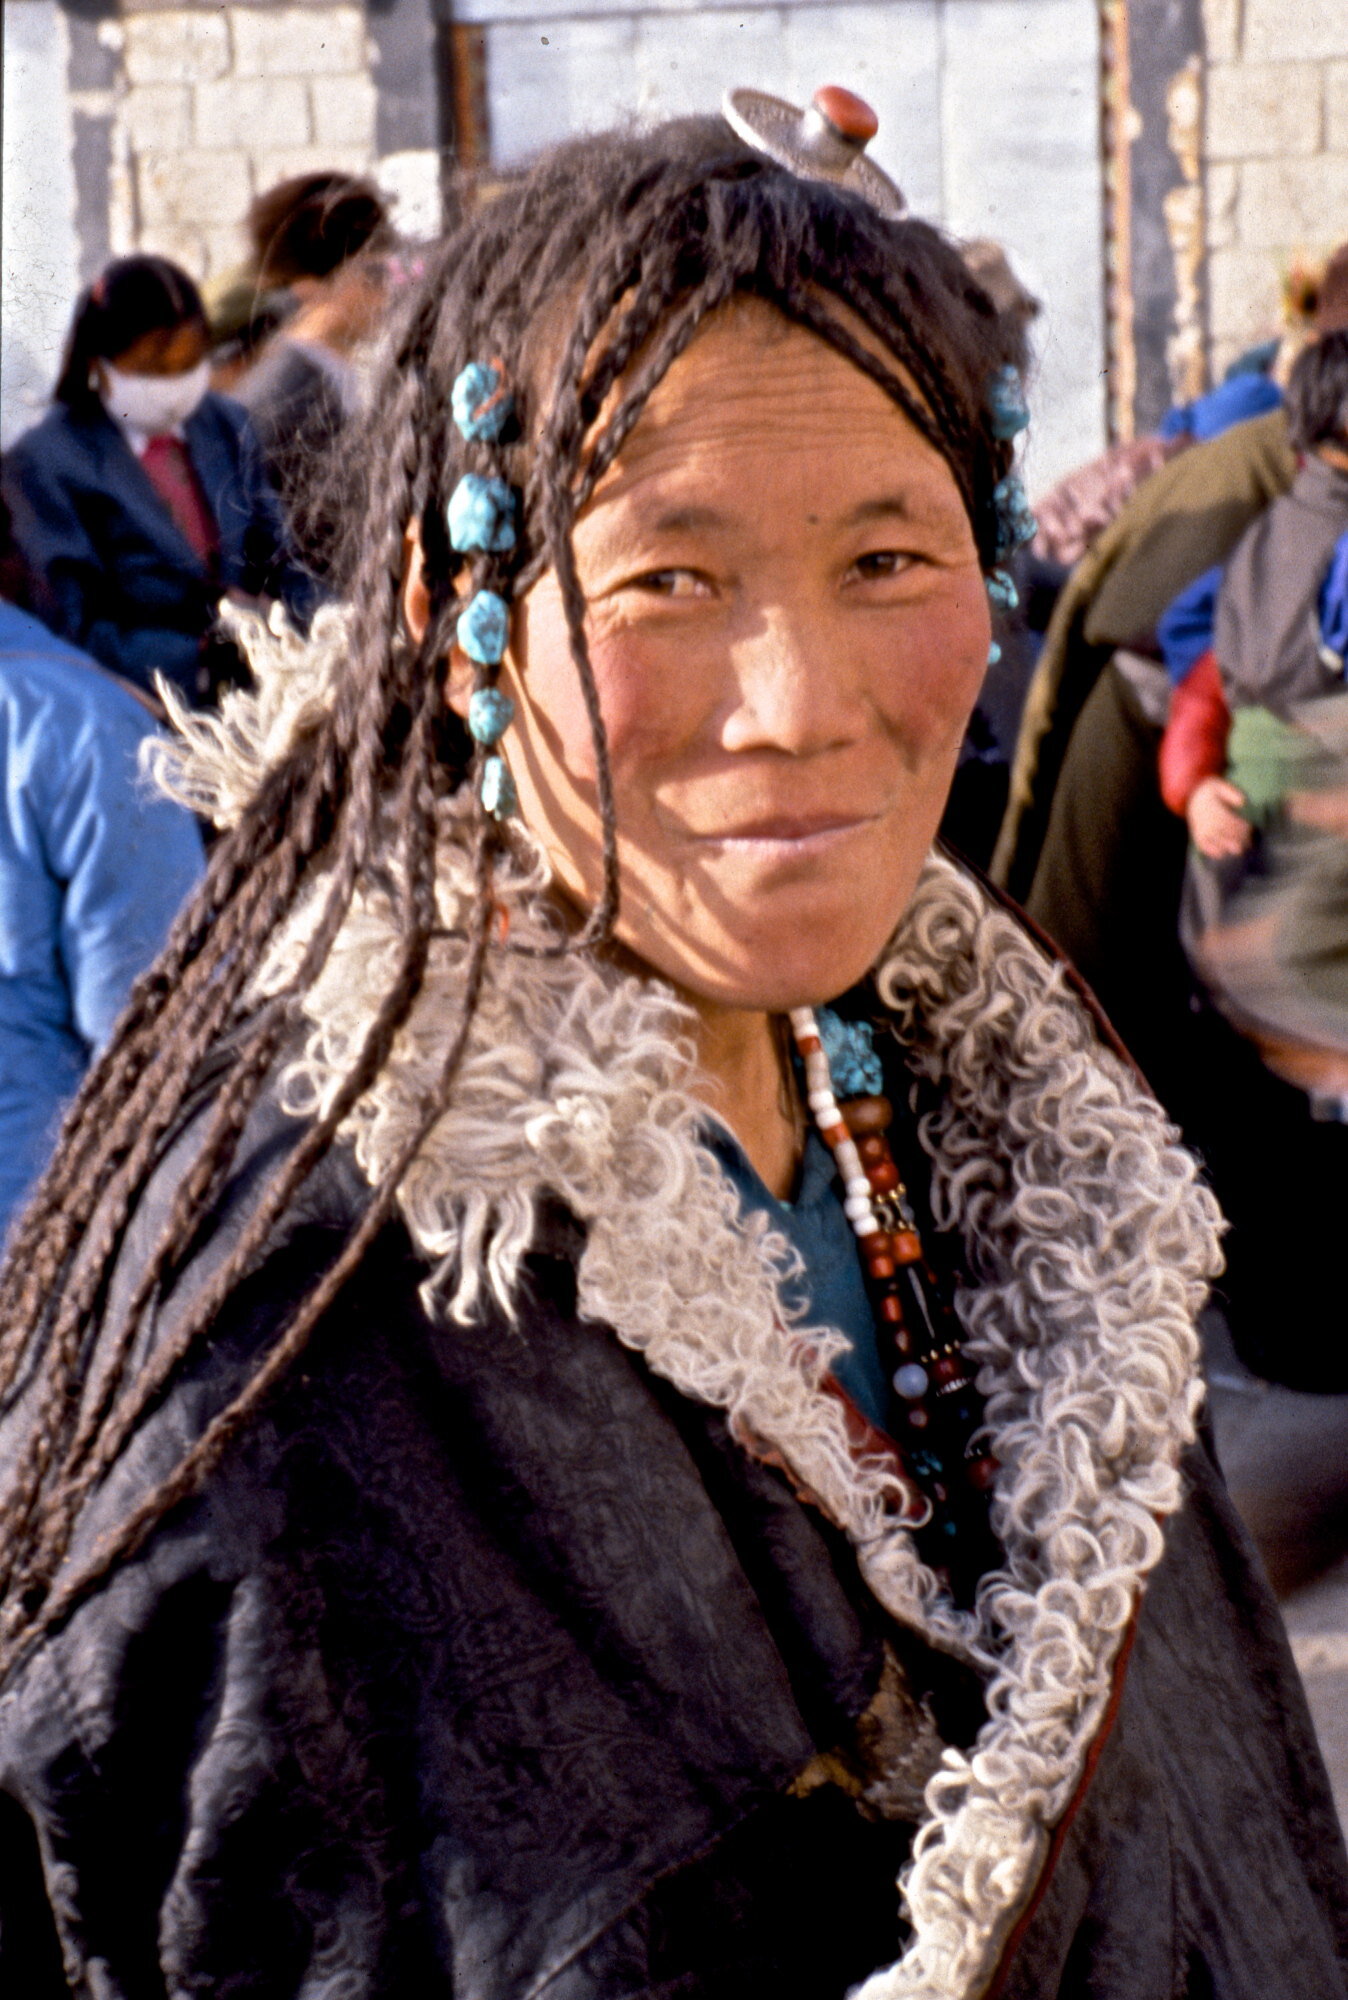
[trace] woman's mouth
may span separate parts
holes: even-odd
[[[814,815],[780,814],[738,823],[731,827],[695,836],[698,845],[770,858],[808,857],[823,853],[852,834],[874,824],[877,815],[827,813]]]

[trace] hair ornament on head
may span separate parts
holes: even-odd
[[[513,549],[517,540],[515,523],[517,503],[515,491],[502,480],[469,472],[460,479],[447,505],[446,518],[451,546],[459,553],[479,552],[501,554]]]
[[[513,396],[505,386],[502,370],[494,363],[469,362],[456,378],[451,388],[451,410],[456,425],[466,441],[494,442],[500,438],[513,413]]]
[[[1034,539],[1039,524],[1029,506],[1021,478],[1013,472],[998,482],[993,491],[993,501],[996,512],[998,551],[999,559],[1006,557]]]
[[[749,88],[728,89],[722,101],[722,115],[733,131],[750,147],[801,177],[830,183],[862,196],[887,219],[898,220],[907,214],[907,202],[897,185],[865,155],[865,147],[878,131],[878,116],[863,99],[838,85],[825,85],[815,92],[810,108],[804,111],[777,97]]]
[[[988,383],[987,402],[993,435],[1000,441],[1010,442],[1029,426],[1030,413],[1024,402],[1020,373],[1012,363],[1006,363],[995,372]]]

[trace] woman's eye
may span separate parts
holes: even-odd
[[[863,580],[876,580],[896,576],[912,564],[914,559],[910,554],[895,550],[879,550],[869,552],[857,558],[853,568]]]
[[[670,568],[649,571],[632,579],[629,588],[670,599],[690,598],[709,594],[710,587],[706,579],[696,572],[687,569]]]

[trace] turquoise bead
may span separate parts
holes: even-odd
[[[987,403],[993,435],[999,440],[1009,442],[1026,429],[1030,421],[1030,414],[1024,403],[1019,372],[1009,363],[993,374],[988,386]]]
[[[845,1022],[831,1008],[823,1007],[815,1010],[817,1028],[827,1061],[834,1090],[839,1097],[877,1096],[883,1093],[884,1074],[881,1062],[874,1049],[873,1031],[866,1022]]]
[[[1011,612],[1017,608],[1020,600],[1015,582],[1005,570],[995,568],[986,579],[987,594],[992,604]]]
[[[494,754],[486,760],[482,770],[480,790],[481,803],[486,811],[499,821],[513,816],[517,809],[517,796],[513,778],[503,758]]]
[[[997,518],[998,554],[1006,556],[1033,539],[1037,531],[1037,522],[1029,507],[1022,482],[1017,474],[1009,474],[994,487],[993,500]]]
[[[446,517],[452,548],[461,553],[475,552],[502,553],[514,547],[516,540],[515,518],[516,498],[512,489],[501,479],[468,473],[460,479],[447,506]]]
[[[458,644],[467,656],[479,665],[497,665],[503,657],[508,639],[509,623],[509,609],[504,599],[493,592],[484,590],[476,593],[457,621],[456,630]]]
[[[501,388],[501,372],[490,364],[471,362],[456,377],[451,392],[451,408],[454,421],[465,440],[492,442],[500,437],[513,412],[513,399],[509,394],[497,395]]]
[[[477,743],[489,748],[500,740],[514,718],[515,706],[512,698],[495,688],[480,688],[470,696],[467,717],[469,732]]]
[[[989,668],[996,666],[1002,658],[1002,648],[998,642],[992,641],[989,647],[987,664]]]

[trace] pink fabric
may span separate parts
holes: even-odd
[[[1032,546],[1036,556],[1072,568],[1102,531],[1110,524],[1139,485],[1191,441],[1186,437],[1171,439],[1149,436],[1111,447],[1101,457],[1065,477],[1046,495],[1036,500],[1034,510],[1039,528]]]

